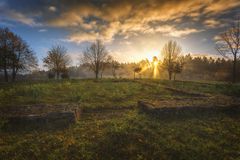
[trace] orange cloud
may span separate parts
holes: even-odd
[[[155,29],[156,32],[160,32],[165,34],[169,36],[176,37],[182,37],[192,33],[195,33],[203,31],[204,30],[198,30],[194,28],[188,28],[180,29],[176,29],[175,27],[168,25],[163,25],[165,26],[160,26]]]
[[[61,12],[60,16],[48,20],[49,25],[57,27],[74,27],[80,30],[76,33],[70,35],[69,38],[72,41],[76,40],[78,43],[86,40],[93,39],[94,36],[108,41],[113,40],[115,35],[123,35],[127,37],[134,34],[143,33],[150,33],[161,32],[168,36],[179,37],[202,31],[198,29],[189,27],[181,29],[177,29],[172,25],[166,26],[161,26],[161,23],[169,21],[175,21],[175,23],[180,23],[185,16],[189,17],[194,21],[200,21],[200,16],[204,16],[209,17],[210,15],[210,19],[203,21],[203,24],[209,28],[220,27],[220,22],[211,17],[212,16],[231,9],[240,5],[240,0],[234,0],[227,1],[223,0],[203,0],[199,1],[185,0],[174,0],[170,1],[164,0],[151,0],[143,1],[133,0],[131,1],[125,0],[120,1],[112,1],[98,5],[93,4],[88,1],[80,2],[70,6]],[[153,21],[156,25],[150,25]]]
[[[100,39],[99,34],[94,32],[80,32],[72,34],[68,37],[67,41],[72,42],[81,43],[86,41],[90,41],[91,42],[97,40],[95,39]]]
[[[226,11],[232,8],[236,7],[240,5],[240,1],[238,0],[219,0],[215,1],[213,0],[209,0],[205,9],[205,13],[218,14],[222,12]]]
[[[212,19],[208,19],[204,21],[204,24],[209,28],[216,28],[223,27],[226,25],[224,23],[218,20]]]

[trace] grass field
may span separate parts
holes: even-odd
[[[139,112],[137,108],[137,101],[141,100],[151,102],[159,105],[164,103],[165,106],[172,105],[195,105],[196,102],[199,105],[228,105],[239,101],[240,93],[240,85],[238,84],[187,82],[178,81],[172,82],[161,80],[116,80],[106,79],[101,81],[87,80],[77,80],[16,83],[14,84],[1,84],[0,88],[0,112],[2,115],[7,114],[7,108],[13,107],[17,110],[24,106],[31,106],[42,104],[53,106],[59,104],[66,104],[78,107],[84,110],[80,121],[66,129],[60,130],[24,130],[12,132],[2,130],[0,133],[0,159],[54,159],[58,160],[81,159],[149,159],[184,159],[182,160],[203,159],[225,159],[229,160],[234,159],[240,159],[240,114],[232,114],[217,113],[209,115],[199,113],[200,116],[196,116],[167,117],[163,118]]]

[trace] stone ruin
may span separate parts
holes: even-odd
[[[1,116],[2,118],[5,122],[3,126],[1,127],[5,130],[11,131],[22,130],[34,130],[39,129],[37,130],[48,129],[52,130],[57,129],[61,129],[69,127],[70,125],[75,123],[80,119],[81,111],[78,107],[74,106],[69,107],[69,105],[65,105],[64,104],[60,105],[40,105],[32,106],[32,110],[31,111],[31,106],[18,106],[19,109],[13,108],[10,107],[9,111],[4,113],[0,111]],[[12,109],[14,112],[10,113]]]

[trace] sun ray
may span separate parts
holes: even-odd
[[[155,56],[154,55],[152,64],[153,70],[153,77],[154,79],[158,77],[159,76],[159,72],[158,68],[159,64],[158,58]]]

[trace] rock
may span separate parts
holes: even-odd
[[[138,107],[140,111],[148,114],[155,115],[162,118],[169,118],[184,117],[182,118],[193,117],[205,116],[207,117],[214,116],[219,113],[231,116],[231,117],[240,115],[240,106],[238,105],[220,106],[216,105],[212,106],[201,106],[203,105],[195,106],[183,106],[167,107],[155,106],[147,102],[141,101],[138,102]]]
[[[11,130],[23,130],[42,129],[56,129],[65,128],[76,122],[80,117],[80,111],[75,110],[77,111],[73,112],[53,112],[43,115],[31,115],[19,116],[9,117],[8,116],[7,121],[4,126],[4,129]]]
[[[140,111],[147,112],[151,112],[153,109],[153,105],[147,102],[142,101],[138,101],[138,107]]]

